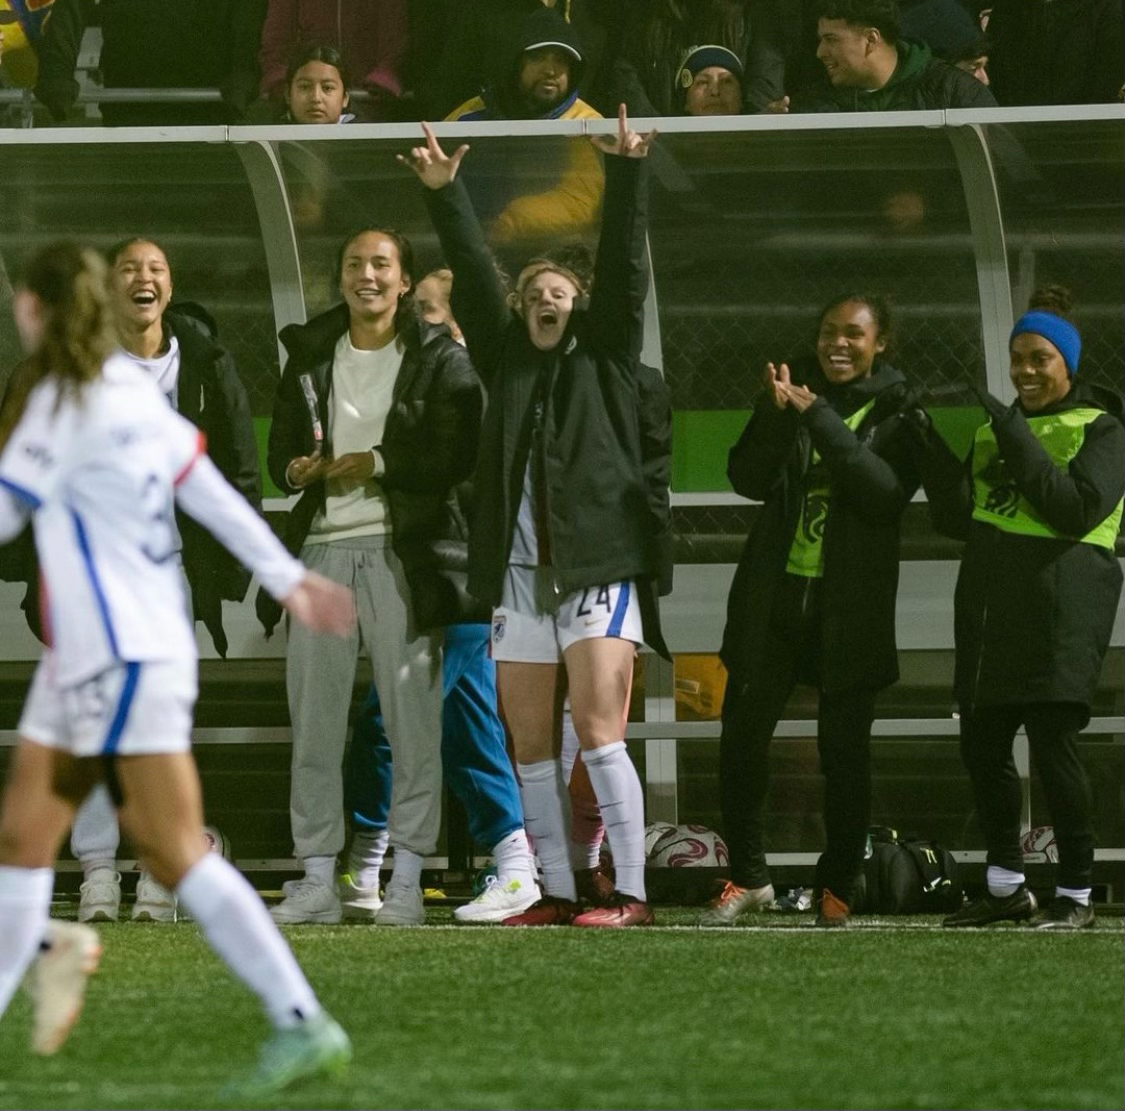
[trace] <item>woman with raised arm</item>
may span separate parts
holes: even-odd
[[[0,810],[0,1013],[27,971],[35,1012],[34,1052],[54,1054],[70,1031],[101,948],[90,926],[49,920],[56,853],[81,801],[103,777],[118,807],[120,821],[151,873],[187,906],[215,951],[259,998],[275,1029],[253,1074],[230,1090],[231,1099],[262,1098],[302,1077],[340,1069],[352,1055],[348,1036],[323,1010],[257,895],[231,864],[204,846],[200,781],[189,747],[196,690],[196,647],[175,555],[174,509],[179,508],[201,523],[252,569],[297,622],[326,633],[347,634],[355,620],[349,593],[289,557],[266,524],[228,484],[204,452],[204,439],[195,426],[172,410],[151,374],[115,350],[105,265],[93,251],[63,242],[47,247],[32,260],[14,299],[16,324],[29,358],[0,415],[0,543],[13,538],[32,519],[51,644],[35,672],[19,726],[20,737]]]
[[[647,204],[644,161],[654,137],[630,130],[622,107],[616,135],[592,140],[608,156],[602,231],[591,291],[575,272],[552,258],[532,259],[519,274],[515,293],[509,302],[457,170],[469,147],[447,155],[424,123],[426,142],[401,159],[425,184],[428,207],[454,278],[452,308],[489,393],[476,480],[477,507],[470,533],[470,590],[494,607],[491,640],[499,696],[515,747],[527,828],[538,849],[547,895],[531,908],[504,921],[513,925],[635,926],[653,921],[644,886],[644,823],[642,787],[623,740],[636,646],[643,640],[662,652],[653,582],[661,566],[652,535],[637,414],[637,385],[647,276],[644,257]],[[568,691],[580,746],[606,825],[615,863],[617,890],[606,906],[581,910],[569,857],[568,802],[560,761],[562,703]]]

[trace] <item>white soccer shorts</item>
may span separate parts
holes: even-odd
[[[75,686],[61,690],[55,685],[52,653],[46,651],[36,669],[19,724],[19,735],[42,745],[66,751],[77,757],[153,754],[185,751],[190,748],[193,710],[197,695],[196,661],[122,662]]]
[[[641,614],[635,583],[630,581],[587,587],[564,597],[553,614],[545,612],[536,600],[535,568],[512,566],[507,569],[500,605],[493,610],[490,637],[491,657],[496,661],[556,664],[560,662],[566,649],[579,641],[614,636],[640,645],[643,641]]]

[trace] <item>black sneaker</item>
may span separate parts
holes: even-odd
[[[1022,886],[1009,896],[998,897],[988,893],[943,920],[943,927],[979,927],[1006,920],[1017,922],[1031,919],[1037,910],[1037,902],[1031,892],[1026,886]]]
[[[1034,928],[1042,930],[1075,930],[1094,927],[1095,922],[1095,913],[1092,905],[1079,903],[1067,896],[1057,896],[1033,922]]]

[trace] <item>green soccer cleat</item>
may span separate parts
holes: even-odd
[[[220,1099],[226,1101],[257,1099],[278,1092],[303,1079],[318,1076],[339,1076],[352,1058],[352,1047],[349,1037],[338,1023],[322,1010],[319,1014],[291,1028],[277,1030],[261,1047],[257,1066],[249,1076],[226,1086],[220,1094]]]

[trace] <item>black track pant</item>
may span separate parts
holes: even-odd
[[[1022,705],[980,707],[961,717],[961,753],[972,783],[978,818],[986,841],[988,863],[1017,872],[1024,871],[1020,841],[1021,787],[1012,752],[1014,736],[1021,724],[1025,726],[1033,764],[1044,788],[1059,852],[1058,884],[1063,887],[1080,889],[1091,887],[1094,844],[1091,789],[1078,752],[1078,735],[1088,718],[1088,707],[1079,703],[1038,703]]]
[[[765,819],[769,782],[768,747],[787,700],[799,677],[817,672],[820,646],[819,582],[809,583],[786,574],[775,601],[763,659],[768,662],[754,674],[729,681],[723,705],[720,750],[720,788],[724,836],[731,854],[731,880],[741,887],[760,887],[770,882],[764,847]],[[817,867],[818,882],[849,903],[855,879],[861,870],[871,808],[870,739],[876,691],[864,688],[833,692],[819,691],[818,722],[818,752],[825,781],[824,810],[826,848]]]

